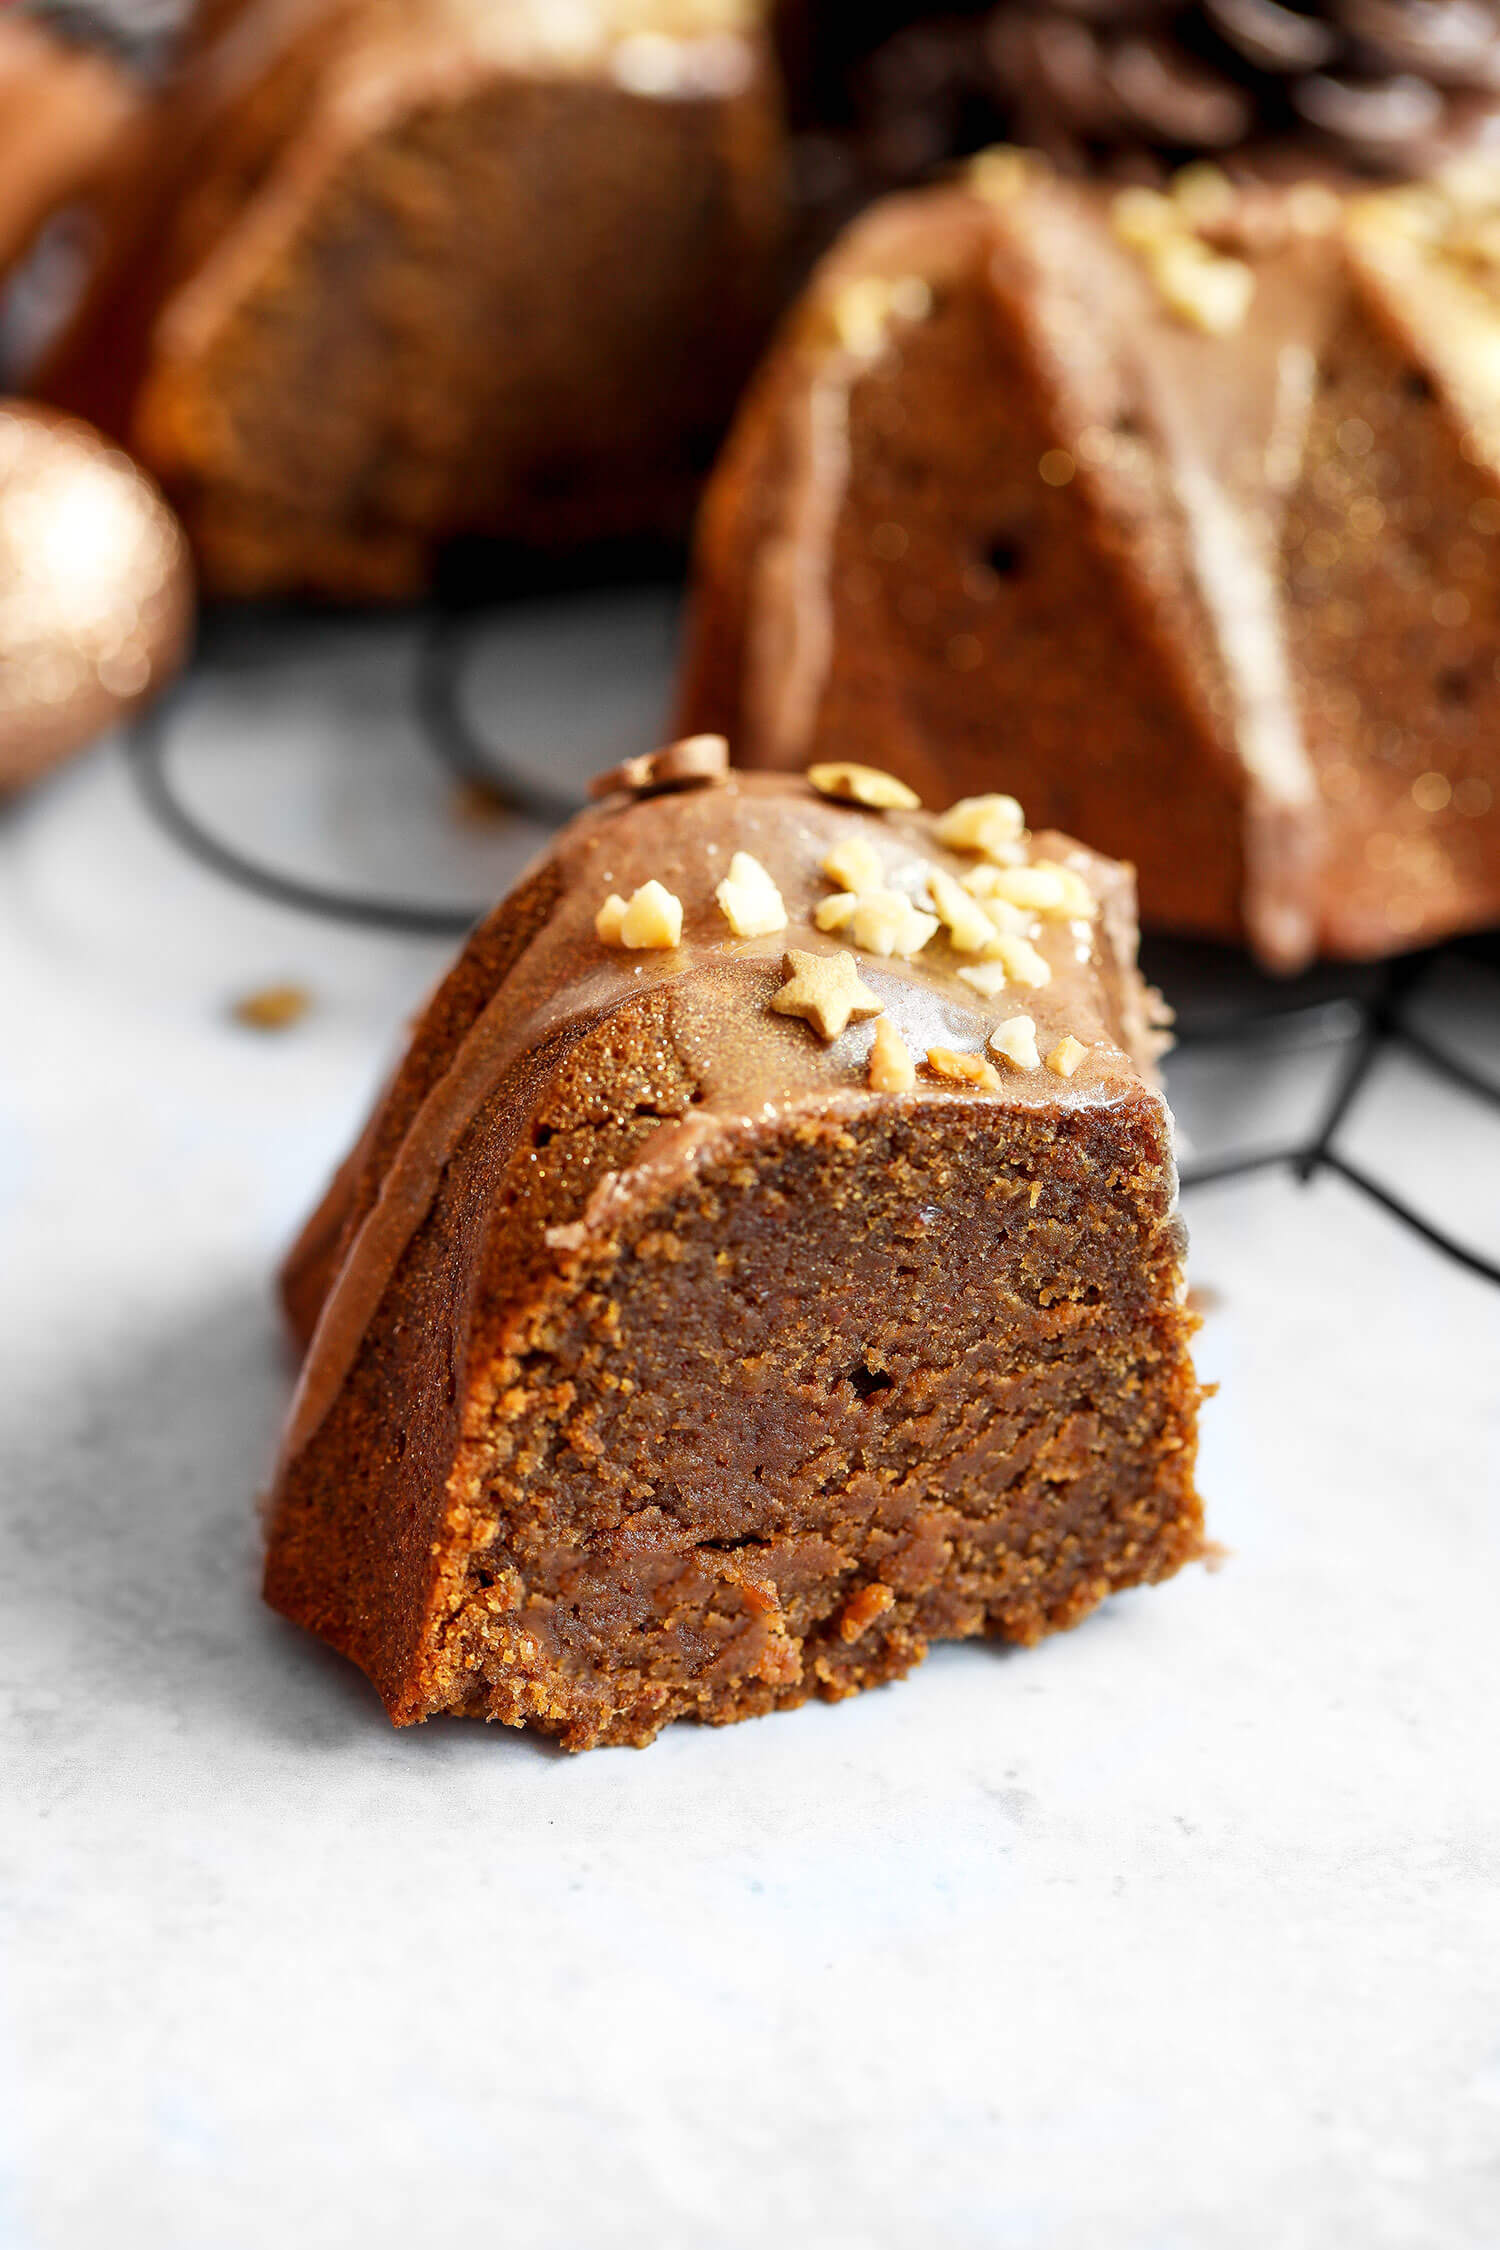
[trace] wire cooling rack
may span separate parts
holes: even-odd
[[[1500,1262],[1431,1219],[1347,1154],[1348,1129],[1382,1059],[1398,1052],[1436,1081],[1500,1116],[1500,1080],[1489,1078],[1428,1034],[1413,1017],[1416,1005],[1447,967],[1461,963],[1500,983],[1500,935],[1492,932],[1373,966],[1322,967],[1291,981],[1269,979],[1226,948],[1155,940],[1147,948],[1147,967],[1177,1003],[1176,1051],[1235,1049],[1248,1057],[1321,1047],[1339,1051],[1331,1086],[1309,1129],[1292,1139],[1184,1165],[1183,1190],[1284,1169],[1303,1186],[1333,1173],[1445,1257],[1478,1276],[1500,1285]],[[201,821],[179,792],[172,759],[174,699],[169,697],[136,722],[127,739],[128,758],[143,801],[158,825],[185,853],[223,879],[277,906],[374,932],[427,937],[462,936],[489,906],[428,902],[310,882],[248,852]],[[490,739],[471,721],[463,690],[470,660],[492,611],[463,602],[433,609],[423,620],[412,692],[419,741],[454,778],[517,815],[551,826],[579,809],[578,798],[527,778],[501,742]]]

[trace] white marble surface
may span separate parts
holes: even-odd
[[[806,2250],[1492,2250],[1500,2241],[1500,1432],[1500,1300],[1333,1180],[1301,1193],[1277,1173],[1192,1198],[1193,1274],[1211,1303],[1201,1364],[1223,1387],[1205,1418],[1203,1485],[1228,1564],[1125,1599],[1035,1653],[946,1650],[906,1683],[847,1705],[570,1760],[508,1733],[449,1723],[397,1735],[358,1676],[259,1607],[255,1506],[289,1385],[268,1279],[446,948],[340,932],[253,902],[186,863],[143,818],[115,744],[0,820],[0,2240],[5,2250],[375,2250],[463,2239],[533,2250],[749,2250],[782,2241]],[[535,837],[458,827],[403,718],[410,635],[399,623],[310,631],[268,671],[250,665],[197,684],[181,719],[188,787],[223,825],[310,870],[476,900],[500,888]],[[517,630],[474,675],[478,696],[506,694],[517,753],[583,770],[650,735],[665,621]],[[1438,1216],[1488,1197],[1491,1248],[1500,1232],[1495,1125],[1391,1063],[1355,1131],[1363,1161],[1418,1180]],[[1185,1060],[1175,1080],[1196,1145],[1281,1129],[1327,1068],[1316,1051],[1287,1065]],[[289,977],[316,994],[305,1022],[272,1038],[230,1020],[235,995]],[[1446,993],[1447,1028],[1496,1061],[1500,1018],[1477,978]]]

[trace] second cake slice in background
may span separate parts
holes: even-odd
[[[779,94],[758,0],[224,0],[206,13],[106,214],[111,241],[89,294],[39,379],[44,396],[94,421],[139,454],[181,508],[209,590],[230,595],[312,591],[351,599],[417,591],[443,538],[477,532],[559,546],[618,536],[680,533],[765,322],[782,219]]]
[[[683,722],[730,729],[746,762],[791,769],[818,757],[869,756],[934,797],[1014,785],[1037,820],[1072,828],[1138,866],[1144,918],[1176,932],[1247,940],[1267,966],[1294,970],[1319,953],[1373,957],[1488,922],[1500,907],[1500,381],[1500,302],[1492,243],[1500,222],[1500,173],[1473,165],[1429,186],[1338,196],[1324,186],[1234,188],[1200,167],[1170,195],[1058,181],[1016,152],[992,151],[959,183],[888,202],[859,221],[824,262],[746,404],[705,506]]]

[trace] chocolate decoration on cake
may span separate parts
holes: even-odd
[[[1152,1071],[1153,1007],[1137,973],[1130,874],[1059,835],[1027,835],[1015,801],[997,796],[933,815],[850,802],[792,778],[705,773],[696,787],[613,796],[578,819],[470,941],[286,1270],[286,1301],[307,1353],[272,1495],[266,1598],[364,1667],[397,1724],[445,1711],[537,1726],[572,1747],[645,1742],[674,1717],[724,1722],[893,1679],[939,1639],[988,1635],[1027,1643],[1086,1614],[1113,1589],[1167,1576],[1202,1550],[1192,1473],[1196,1407],[1168,1115]]]
[[[1292,971],[1317,954],[1375,957],[1492,921],[1500,900],[1500,170],[1473,158],[1429,184],[1336,196],[1327,186],[1237,188],[1206,166],[1180,172],[1171,194],[1062,181],[1018,151],[979,157],[962,181],[876,206],[825,260],[744,406],[703,510],[682,723],[727,731],[745,763],[794,770],[819,759],[872,758],[931,798],[1014,785],[1037,820],[1081,830],[1138,869],[1145,919],[1181,933],[1247,939],[1267,966]]]
[[[192,581],[185,540],[158,493],[130,462],[83,425],[13,401],[0,402],[0,792],[28,783],[120,718],[168,680],[186,653],[192,618]]]
[[[550,546],[684,532],[707,463],[764,330],[783,215],[778,95],[760,0],[522,0],[481,8],[456,0],[228,0],[205,11],[124,184],[104,214],[111,241],[77,317],[38,376],[40,394],[110,430],[158,476],[184,517],[210,589],[235,595],[305,589],[346,597],[405,595],[424,584],[442,540],[478,533]]]

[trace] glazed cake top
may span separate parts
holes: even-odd
[[[1438,402],[1461,459],[1500,493],[1500,161],[1475,155],[1421,184],[1374,190],[1354,181],[1234,182],[1210,165],[1188,165],[1166,191],[1063,178],[1030,153],[1001,147],[975,157],[961,178],[883,201],[854,223],[817,270],[794,317],[776,368],[787,461],[769,562],[750,573],[760,622],[747,641],[742,709],[757,761],[793,768],[815,752],[822,695],[835,649],[833,562],[840,513],[849,495],[851,396],[873,369],[896,370],[952,294],[975,291],[1018,316],[1056,434],[1036,473],[1099,514],[1144,583],[1151,578],[1149,524],[1164,495],[1184,540],[1184,565],[1166,590],[1191,606],[1196,703],[1209,715],[1207,738],[1244,793],[1244,924],[1260,957],[1284,971],[1302,967],[1315,953],[1325,871],[1355,849],[1320,783],[1308,697],[1299,685],[1286,596],[1288,509],[1305,473],[1320,392],[1351,324],[1385,339],[1410,364],[1412,385]],[[1413,901],[1439,893],[1453,879],[1424,830],[1392,822],[1369,914],[1388,921],[1393,938],[1413,925]],[[1349,510],[1337,539],[1337,556],[1368,560],[1390,546],[1397,512],[1380,506]],[[1352,422],[1340,436],[1356,465],[1390,431]],[[1486,499],[1479,510],[1486,539],[1500,508]],[[1474,784],[1475,812],[1490,804],[1488,784]],[[1415,491],[1408,514],[1420,526],[1424,496]],[[1380,409],[1394,419],[1406,401],[1394,395]]]
[[[888,777],[857,767],[815,768],[810,778],[730,773],[722,738],[700,737],[605,777],[608,793],[559,835],[541,865],[551,878],[551,910],[456,1043],[397,1145],[331,1288],[309,1351],[286,1451],[294,1455],[320,1427],[406,1247],[432,1207],[445,1169],[480,1110],[527,1058],[559,1036],[603,1025],[665,987],[674,1049],[690,1063],[697,1094],[687,1116],[664,1120],[625,1175],[608,1178],[549,1242],[563,1255],[608,1235],[621,1197],[670,1193],[710,1144],[758,1136],[796,1118],[853,1115],[875,1103],[979,1100],[1027,1110],[1145,1099],[1159,1105],[1151,1065],[1161,1040],[1137,969],[1132,872],[1055,833],[1030,837],[1011,798],[970,799],[943,816],[924,811]],[[510,910],[503,904],[476,932],[453,975],[474,958]],[[600,1108],[620,1107],[622,1092],[600,1069]]]

